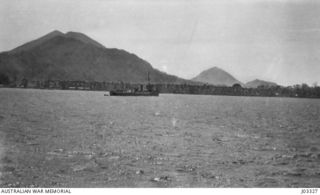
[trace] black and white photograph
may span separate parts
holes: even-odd
[[[320,183],[320,1],[315,0],[58,0],[0,0],[0,188],[22,193],[19,189],[53,189],[45,193],[69,193],[73,188],[106,189],[114,188],[171,189],[187,189],[191,188],[222,189],[252,188],[263,189],[298,188],[297,194],[317,194]]]

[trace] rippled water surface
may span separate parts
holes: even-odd
[[[0,90],[0,187],[319,187],[320,177],[320,99],[314,99],[212,96],[190,95],[176,95],[162,94],[158,97],[106,97],[103,92],[18,89],[4,89]]]

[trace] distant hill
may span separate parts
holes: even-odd
[[[245,85],[245,87],[250,88],[256,88],[260,86],[271,87],[271,86],[275,86],[279,85],[273,82],[270,82],[257,79],[254,80],[249,82],[248,81]]]
[[[213,67],[200,73],[200,74],[192,79],[194,81],[195,81],[212,84],[214,85],[225,86],[231,86],[237,83],[241,85],[243,85],[241,82],[236,79],[230,74],[223,70],[217,67]]]
[[[63,33],[58,31],[54,31],[44,36],[22,45],[10,51],[0,53],[0,74],[8,76],[10,80],[18,80],[24,78],[31,80],[70,80],[93,81],[119,81],[136,83],[141,82],[147,82],[147,74],[150,74],[151,82],[166,83],[194,83],[190,81],[170,75],[153,68],[149,63],[135,55],[124,50],[107,48],[101,44],[81,33],[73,32]]]

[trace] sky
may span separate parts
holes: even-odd
[[[135,54],[149,62],[154,67],[164,72],[188,79],[193,78],[204,70],[215,66],[224,69],[240,81],[245,82],[255,79],[260,79],[275,82],[281,85],[289,85],[305,83],[312,85],[316,83],[320,84],[320,1],[316,0],[173,0],[31,0],[0,0],[0,51],[10,50],[24,43],[42,36],[54,30],[58,30],[62,32],[74,31],[83,33],[109,48],[119,48]]]

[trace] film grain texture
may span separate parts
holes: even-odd
[[[320,104],[319,99],[215,96],[162,94],[158,97],[104,97],[102,92],[23,89],[4,89],[0,90],[0,106],[1,162],[0,167],[1,187],[302,187],[314,187],[320,183]]]

